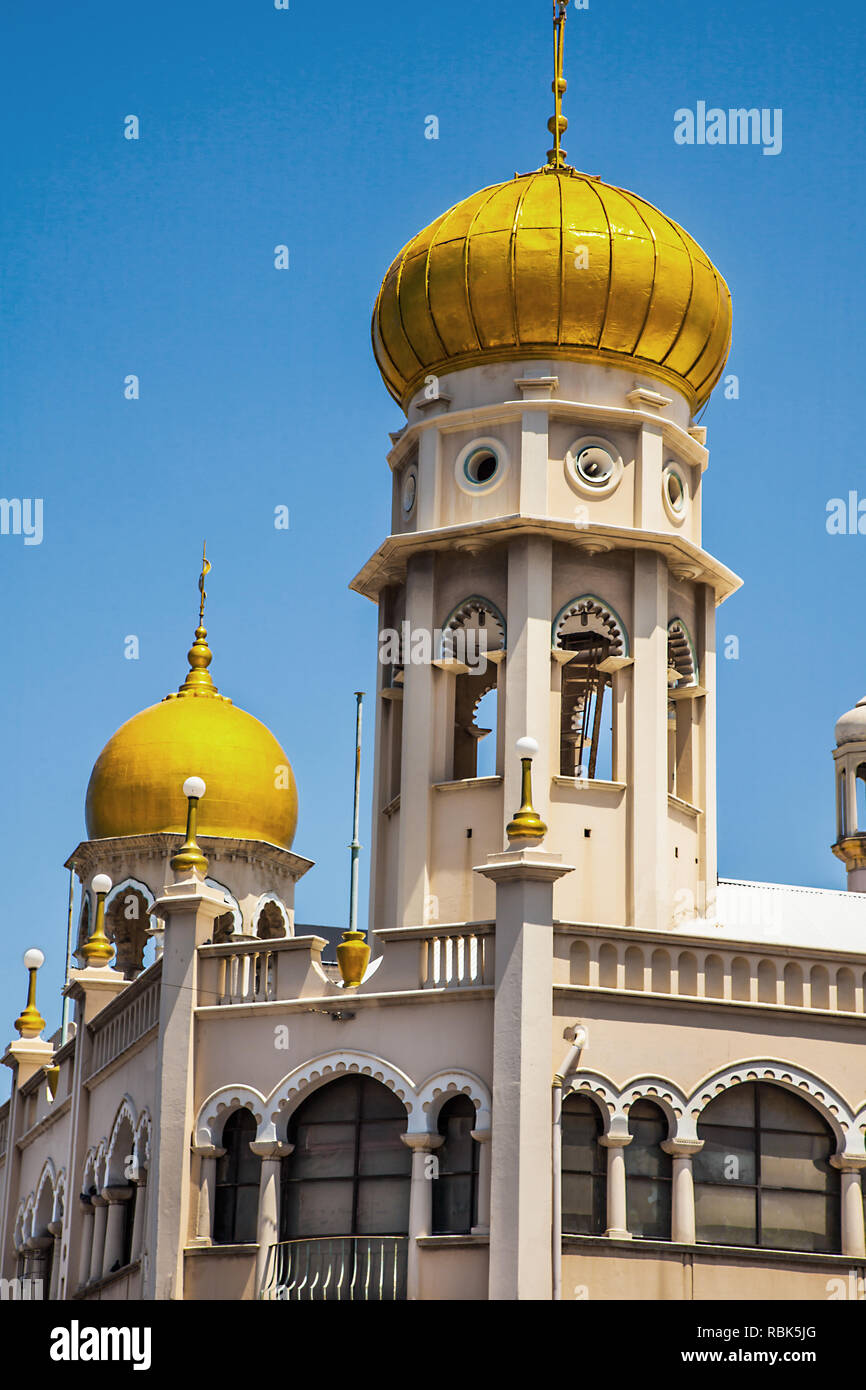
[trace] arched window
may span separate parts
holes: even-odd
[[[328,1236],[381,1235],[406,1236],[408,1229],[411,1152],[401,1139],[408,1123],[404,1105],[387,1087],[371,1078],[350,1075],[323,1085],[293,1113],[287,1138],[295,1149],[282,1163],[281,1240]]]
[[[561,667],[560,774],[567,777],[611,779],[613,771],[611,674],[610,658],[623,656],[627,651],[627,638],[617,615],[593,595],[586,595],[565,606],[553,622],[553,648],[575,654]]]
[[[432,1234],[468,1234],[477,1221],[478,1145],[471,1134],[476,1122],[475,1106],[467,1095],[459,1095],[446,1102],[439,1112],[438,1130],[446,1142],[434,1153],[438,1163],[438,1173],[433,1188]]]
[[[627,1226],[633,1236],[651,1239],[671,1239],[671,1200],[672,1158],[660,1147],[668,1134],[668,1125],[662,1110],[650,1101],[638,1100],[629,1109],[628,1128],[633,1140],[624,1150],[627,1190]]]
[[[214,1223],[214,1242],[218,1244],[232,1244],[253,1243],[257,1238],[258,1202],[261,1170],[260,1161],[250,1148],[250,1141],[255,1137],[256,1123],[249,1109],[241,1108],[233,1112],[224,1124],[222,1144],[226,1154],[217,1163],[215,1190]]]
[[[782,1087],[764,1083],[744,1083],[731,1088],[708,1104],[698,1124],[698,1136],[705,1144],[694,1160],[697,1241],[829,1253],[840,1251],[839,1173],[828,1162],[836,1147],[832,1131],[812,1105]]]
[[[602,1234],[607,1226],[606,1203],[606,1154],[599,1142],[603,1129],[601,1114],[595,1104],[586,1097],[573,1094],[564,1099],[562,1110],[562,1229],[564,1234]]]
[[[498,664],[486,658],[488,652],[503,652],[505,645],[505,622],[500,612],[491,601],[480,597],[469,597],[454,610],[444,624],[441,650],[443,659],[460,662],[469,669],[456,675],[454,685],[453,780],[463,780],[496,773],[498,708]]]

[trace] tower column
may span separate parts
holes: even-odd
[[[429,879],[430,815],[433,748],[436,712],[434,680],[440,672],[430,664],[412,660],[412,633],[426,633],[429,642],[435,629],[434,558],[430,552],[411,557],[407,566],[406,589],[406,621],[409,625],[409,640],[404,643],[404,684],[401,792],[397,898],[397,925],[421,925],[426,921],[425,909],[430,892]]]
[[[571,870],[559,856],[528,847],[493,855],[476,870],[496,883],[495,976],[494,1014],[489,1296],[491,1300],[551,1299],[552,1267],[549,1234],[552,1220],[552,1147],[550,1119],[551,1027],[553,994],[552,941],[554,883]]]
[[[632,667],[632,687],[630,825],[631,853],[630,924],[652,930],[663,930],[670,925],[671,910],[667,786],[667,641],[668,573],[666,559],[653,551],[634,552],[634,663]]]
[[[93,1234],[90,1255],[88,1278],[89,1283],[101,1277],[102,1273],[106,1231],[108,1204],[107,1199],[95,1193],[90,1199],[95,1212],[93,1223]]]
[[[520,738],[530,733],[538,742],[539,750],[535,763],[534,797],[537,810],[544,820],[549,810],[551,777],[554,771],[550,732],[550,673],[552,577],[552,543],[546,537],[524,536],[512,543],[508,553],[508,654],[505,664],[505,722],[504,747],[510,750]],[[504,773],[504,807],[518,807],[521,799],[521,768],[518,759],[506,758]]]
[[[841,1170],[840,1174],[841,1182],[840,1187],[842,1250],[843,1255],[859,1258],[866,1256],[866,1231],[864,1231],[864,1210],[861,1180],[861,1172],[864,1166],[864,1161],[842,1155],[830,1159],[831,1164]]]
[[[193,1098],[194,1022],[198,986],[197,947],[212,935],[212,922],[225,911],[224,895],[206,885],[196,869],[188,877],[167,886],[153,910],[166,920],[156,1069],[157,1085],[153,1132],[160,1137],[153,1147],[148,1247],[150,1257],[142,1291],[143,1299],[183,1299],[183,1251],[189,1234],[191,1182],[189,1136],[194,1121]]]

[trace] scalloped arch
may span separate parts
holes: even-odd
[[[586,630],[599,632],[611,641],[610,656],[630,657],[630,648],[627,628],[614,608],[595,595],[587,593],[570,600],[559,610],[552,624],[551,646],[555,649],[559,644],[559,639],[566,623],[572,617],[586,618]]]
[[[409,1133],[436,1133],[439,1113],[446,1102],[461,1094],[468,1095],[476,1110],[476,1129],[489,1129],[492,1100],[488,1086],[476,1074],[462,1070],[445,1070],[432,1075],[417,1090],[417,1106],[413,1112],[409,1128]]]
[[[115,1147],[123,1130],[124,1122],[128,1127],[132,1140],[130,1147],[134,1149],[134,1143],[137,1120],[137,1116],[134,1103],[128,1094],[124,1094],[115,1116],[110,1135],[106,1148],[106,1178],[116,1179],[120,1181],[125,1180],[125,1174],[122,1170],[119,1174],[113,1163],[115,1155]],[[131,1155],[124,1155],[125,1160]]]
[[[266,1099],[257,1089],[244,1085],[235,1084],[223,1087],[211,1094],[199,1108],[195,1126],[195,1146],[221,1146],[224,1125],[234,1111],[243,1108],[250,1109],[260,1131],[267,1108]]]
[[[416,1098],[416,1088],[411,1078],[383,1058],[362,1052],[341,1051],[327,1054],[311,1061],[296,1069],[283,1080],[267,1099],[268,1122],[260,1128],[259,1140],[273,1142],[284,1139],[287,1122],[296,1108],[312,1091],[342,1075],[353,1074],[372,1077],[387,1086],[403,1103],[408,1115],[412,1115]]]
[[[837,1143],[837,1155],[864,1154],[863,1134],[856,1128],[849,1105],[835,1090],[813,1074],[795,1066],[774,1060],[749,1060],[716,1071],[702,1081],[689,1096],[680,1137],[697,1139],[697,1126],[704,1109],[719,1095],[737,1085],[750,1082],[767,1082],[779,1085],[807,1100],[821,1115],[834,1133]]]

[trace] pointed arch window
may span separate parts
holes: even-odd
[[[476,1124],[476,1109],[468,1095],[460,1095],[448,1100],[441,1108],[438,1119],[438,1130],[445,1142],[435,1153],[438,1171],[433,1187],[433,1205],[432,1234],[468,1234],[476,1223],[478,1178],[479,1146],[470,1133]]]
[[[672,1158],[660,1147],[668,1134],[668,1124],[662,1110],[652,1102],[640,1099],[629,1108],[628,1127],[633,1140],[624,1150],[627,1191],[627,1227],[634,1237],[653,1239],[671,1239]]]
[[[214,1243],[219,1244],[255,1243],[257,1236],[258,1203],[261,1167],[260,1160],[249,1147],[256,1134],[256,1122],[249,1109],[241,1108],[233,1112],[225,1122],[222,1141],[225,1154],[218,1160],[216,1174],[214,1216]]]
[[[562,1110],[562,1234],[603,1234],[607,1226],[606,1204],[607,1182],[607,1165],[606,1152],[600,1142],[603,1132],[603,1123],[599,1109],[588,1097],[572,1094],[564,1100]]]
[[[474,596],[465,600],[450,614],[443,627],[441,655],[444,661],[469,668],[456,673],[454,688],[452,776],[454,780],[472,779],[480,775],[494,775],[497,770],[498,716],[498,661],[487,658],[489,653],[497,654],[505,651],[505,620],[491,600]]]

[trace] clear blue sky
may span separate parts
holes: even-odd
[[[21,943],[46,949],[40,996],[52,1028],[58,1022],[67,890],[63,861],[84,835],[83,800],[91,764],[117,725],[179,684],[194,622],[201,536],[211,552],[209,624],[219,687],[274,729],[292,757],[301,796],[296,850],[318,861],[297,895],[300,920],[339,923],[346,918],[355,688],[375,689],[376,609],[346,585],[388,530],[388,435],[403,419],[381,384],[369,347],[369,315],[383,272],[408,237],[472,190],[544,163],[551,105],[549,0],[367,4],[216,0],[80,3],[5,7],[0,48],[2,143],[0,362],[0,496],[44,499],[43,544],[0,535],[2,795],[0,814],[3,1038],[24,999]],[[864,372],[862,6],[770,0],[698,6],[694,0],[592,0],[568,19],[567,147],[572,163],[643,195],[689,229],[725,274],[734,296],[734,346],[729,369],[740,377],[740,400],[713,399],[705,415],[712,455],[705,491],[705,546],[744,577],[745,588],[720,611],[720,634],[740,637],[740,661],[721,662],[719,742],[720,868],[723,875],[841,887],[842,871],[833,859],[833,720],[866,691],[861,615],[866,537],[826,534],[826,501],[866,487],[858,429]],[[677,146],[673,138],[675,109],[707,105],[783,108],[783,153],[769,158],[756,147]],[[373,699],[367,723],[364,843],[368,841]],[[277,243],[290,246],[290,271],[272,268]],[[140,376],[140,400],[123,399],[126,374]],[[123,659],[126,635],[140,637],[140,661]],[[289,532],[272,527],[278,503],[291,509]],[[122,138],[126,115],[140,117],[140,140]],[[424,118],[439,116],[440,140],[424,139]]]

